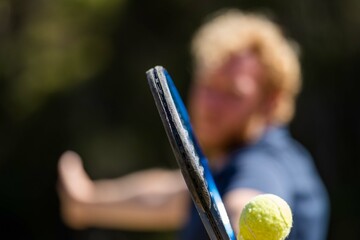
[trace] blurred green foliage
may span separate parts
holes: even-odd
[[[57,179],[56,166],[59,155],[67,149],[73,149],[83,156],[85,165],[92,178],[107,178],[120,176],[128,172],[153,166],[172,167],[176,165],[145,80],[145,71],[157,64],[167,67],[185,99],[191,76],[191,62],[189,51],[191,36],[207,15],[221,8],[233,7],[264,12],[283,26],[286,33],[298,42],[301,48],[304,83],[304,89],[299,99],[297,115],[290,127],[295,137],[305,145],[315,157],[316,163],[330,193],[332,204],[332,218],[329,239],[358,239],[360,234],[358,227],[360,219],[358,173],[360,169],[360,154],[357,150],[360,143],[360,119],[358,78],[360,71],[360,2],[356,0],[304,0],[300,1],[260,0],[223,1],[209,0],[155,0],[151,1],[99,0],[0,0],[0,211],[1,239],[144,239],[172,239],[173,233],[138,233],[116,230],[92,229],[81,231],[73,231],[64,226],[59,215],[59,205],[55,187]]]
[[[121,13],[121,8],[125,1],[119,0],[100,1],[96,0],[89,1],[81,0],[29,1],[23,5],[19,2],[2,0],[0,7],[4,23],[2,35],[1,53],[2,72],[7,82],[7,94],[6,99],[8,111],[16,118],[23,118],[37,110],[53,95],[75,86],[90,79],[102,70],[111,57],[112,43],[109,36],[114,30],[113,22],[115,14]],[[19,14],[19,16],[12,15]]]

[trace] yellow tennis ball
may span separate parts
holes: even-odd
[[[239,224],[240,228],[238,236],[238,240],[282,240],[286,238],[290,232],[292,225],[292,211],[284,199],[272,194],[261,194],[250,200],[245,206],[241,214]]]

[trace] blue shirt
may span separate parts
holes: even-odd
[[[329,203],[327,193],[323,184],[317,172],[312,159],[308,152],[297,142],[291,137],[286,128],[280,127],[270,127],[258,142],[235,151],[229,158],[228,164],[219,172],[213,173],[215,181],[221,196],[223,196],[228,192],[240,188],[251,188],[262,192],[275,194],[287,201],[291,208],[293,213],[293,227],[287,240],[326,240],[329,214]],[[190,218],[180,235],[180,239],[187,240],[202,240],[209,239],[196,210],[194,206],[192,206]]]

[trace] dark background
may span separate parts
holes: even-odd
[[[168,69],[185,99],[192,72],[189,45],[193,33],[208,14],[225,7],[234,7],[266,13],[283,26],[286,33],[301,45],[304,88],[299,98],[296,117],[290,126],[292,134],[308,148],[316,160],[316,164],[330,194],[332,207],[329,239],[360,239],[359,177],[360,117],[358,85],[360,68],[360,0],[301,0],[297,1],[265,0],[220,1],[212,0],[155,0],[151,1],[99,0],[0,0],[0,239],[144,239],[173,239],[173,233],[147,232],[143,233],[98,229],[75,231],[64,226],[59,215],[59,204],[56,192],[57,173],[56,169],[58,158],[63,151],[70,149],[77,151],[84,159],[85,167],[93,179],[118,177],[132,171],[155,166],[172,168],[176,165],[146,82],[145,71],[156,65],[163,65]]]

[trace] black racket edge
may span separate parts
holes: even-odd
[[[195,161],[184,146],[182,139],[186,142],[187,141],[187,137],[179,131],[176,127],[178,121],[174,120],[174,114],[170,112],[176,112],[176,107],[170,94],[167,98],[165,92],[169,92],[167,81],[163,73],[165,69],[161,66],[157,66],[147,71],[147,77],[149,85],[162,121],[172,148],[194,202],[196,205],[202,219],[209,235],[211,239],[218,240],[228,240],[233,238],[229,237],[227,232],[223,229],[220,230],[221,226],[224,228],[221,218],[218,214],[217,208],[214,203],[211,203],[211,199],[209,191],[207,187],[206,181],[199,173],[196,164],[190,164]]]
[[[164,92],[170,91],[168,89],[164,89],[167,85],[165,77],[162,76],[163,68],[158,66],[147,71],[148,82],[153,96],[169,141],[177,161],[193,199],[203,212],[209,211],[211,207],[211,200],[210,195],[207,189],[207,185],[205,180],[198,171],[199,166],[194,163],[194,157],[185,146],[184,142],[187,138],[181,130],[179,130],[179,119],[175,121],[175,115],[170,112],[176,111],[174,103],[169,102],[170,100]]]

